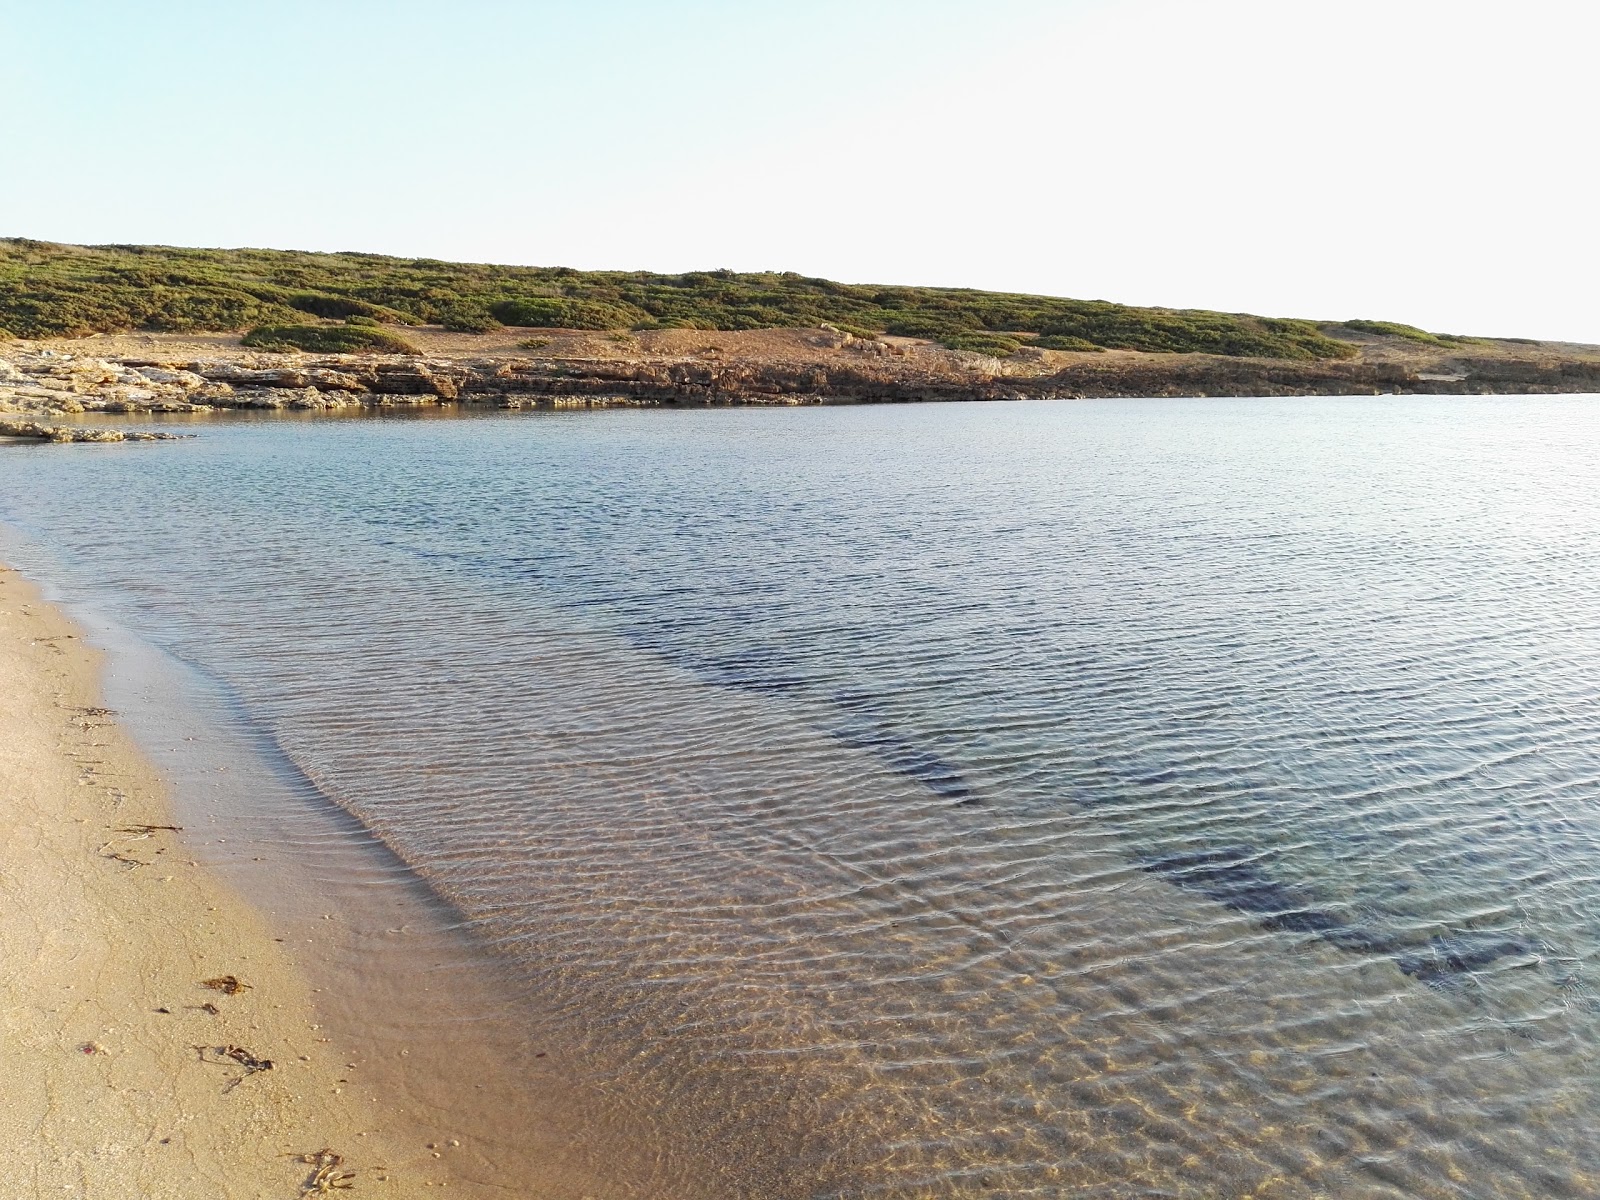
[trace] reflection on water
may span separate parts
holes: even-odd
[[[1600,409],[1591,398],[1164,401],[759,411],[533,414],[454,421],[215,422],[193,444],[13,452],[0,456],[0,514],[41,547],[33,566],[115,605],[125,622],[229,685],[308,777],[373,828],[499,947],[540,1028],[561,1030],[573,1072],[602,1097],[596,1137],[654,1144],[657,1168],[618,1192],[740,1196],[1589,1196],[1600,1193],[1600,930]]]

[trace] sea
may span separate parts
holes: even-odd
[[[328,979],[385,978],[372,1028],[426,987],[457,1007],[421,1035],[452,1061],[498,1063],[494,1109],[465,1130],[481,1177],[550,1168],[549,1197],[1592,1197],[1600,1194],[1600,398],[1540,396],[1098,400],[755,409],[406,412],[346,419],[282,414],[120,420],[195,435],[178,443],[0,447],[0,554],[96,631],[131,721],[168,768],[197,845],[275,847],[283,871],[348,850],[369,864],[238,876],[268,914],[296,903],[336,926],[348,910],[327,888],[398,896],[460,944],[454,964],[389,948],[409,926],[357,929],[322,966]]]

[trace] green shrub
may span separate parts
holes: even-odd
[[[490,319],[509,325],[603,330],[667,328],[722,330],[832,326],[857,336],[900,335],[939,340],[1041,334],[1040,346],[1089,347],[1306,359],[1347,358],[1358,351],[1310,322],[1191,310],[1138,308],[1105,302],[955,289],[842,284],[792,273],[691,272],[678,275],[452,263],[357,253],[322,254],[260,250],[205,250],[151,246],[67,246],[21,239],[0,239],[0,324],[24,338],[131,330],[239,330],[303,325],[308,314],[336,321],[359,317],[391,324],[440,323],[456,329],[493,328]]]
[[[1103,352],[1105,348],[1082,338],[1050,333],[1034,339],[1030,344],[1039,348],[1066,351]]]
[[[1001,335],[984,333],[960,333],[940,339],[940,343],[947,349],[965,351],[999,357],[1008,357],[1021,349],[1022,343],[1017,339]]]
[[[305,313],[332,320],[344,320],[356,317],[366,317],[378,321],[392,315],[392,311],[365,301],[343,296],[302,292],[291,295],[287,301],[290,307]]]
[[[681,329],[713,331],[722,327],[706,319],[695,319],[687,317],[671,317],[658,320],[652,320],[642,328],[663,329]]]
[[[549,297],[525,297],[499,302],[489,307],[489,313],[501,323],[514,326],[604,330],[628,328],[641,318],[641,314],[610,303]]]
[[[517,298],[493,304],[488,310],[492,317],[505,325],[521,327],[559,327],[566,312],[564,302],[557,298]]]
[[[461,307],[446,310],[439,315],[439,322],[447,331],[470,333],[485,333],[500,330],[505,326],[485,309]]]
[[[243,338],[243,346],[274,351],[302,350],[318,353],[389,353],[416,354],[416,348],[402,338],[373,325],[347,323],[342,325],[308,325],[264,326],[253,329]]]
[[[970,323],[950,314],[928,313],[913,311],[892,318],[884,324],[883,331],[889,335],[937,340],[973,331]]]
[[[839,332],[863,339],[875,339],[880,336],[880,332],[864,326],[841,322],[828,326]]]
[[[1394,322],[1345,322],[1344,328],[1362,333],[1377,333],[1388,338],[1404,338],[1408,341],[1423,342],[1428,346],[1442,346],[1447,341],[1459,341],[1459,338],[1443,338],[1438,334],[1417,328],[1413,325],[1398,325]]]
[[[1246,314],[1227,314],[1198,310],[1137,309],[1097,301],[1064,303],[1073,306],[1039,330],[1047,337],[1070,338],[1104,348],[1163,353],[1203,353],[1227,356],[1302,359],[1348,358],[1357,353],[1356,348],[1328,337],[1312,322],[1254,317]]]

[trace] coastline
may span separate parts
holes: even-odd
[[[82,1197],[162,1196],[179,1200],[312,1194],[339,1184],[390,1197],[426,1196],[451,1183],[445,1163],[425,1146],[398,1139],[384,1101],[351,1065],[348,1048],[325,1035],[308,977],[258,914],[199,862],[178,829],[165,782],[103,706],[98,679],[103,655],[17,571],[0,565],[0,719],[8,734],[0,748],[0,792],[5,798],[0,885],[8,900],[0,920],[0,942],[10,969],[0,987],[11,1094],[0,1112],[0,1174],[26,1196],[69,1192]]]
[[[1541,394],[1600,393],[1600,347],[1484,340],[1469,345],[1423,346],[1406,338],[1347,332],[1355,357],[1324,361],[1107,350],[1090,353],[1025,347],[1004,360],[909,337],[860,338],[830,328],[723,331],[672,329],[608,335],[562,328],[475,335],[411,326],[416,354],[315,354],[249,349],[238,334],[176,333],[105,334],[0,344],[0,417],[0,436],[62,441],[150,440],[171,434],[62,426],[57,420],[122,414],[207,414],[235,409],[357,414],[398,409],[676,408],[1105,398]]]

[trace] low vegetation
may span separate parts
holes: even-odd
[[[446,309],[439,314],[439,322],[446,330],[454,332],[479,333],[492,332],[503,328],[503,324],[485,309],[465,305],[459,307]]]
[[[1021,348],[1022,342],[1016,338],[998,334],[962,332],[939,338],[940,343],[948,349],[964,351],[998,357],[1009,357]]]
[[[433,323],[469,333],[505,326],[636,330],[677,327],[716,330],[831,326],[860,336],[897,335],[934,339],[947,346],[1000,356],[1015,352],[1031,336],[1033,346],[1079,350],[1118,349],[1313,360],[1349,358],[1357,351],[1313,322],[1204,311],[1132,307],[1105,302],[943,288],[849,285],[791,273],[692,272],[678,275],[452,263],[355,253],[321,254],[265,250],[211,250],[148,246],[71,246],[20,239],[0,239],[0,326],[25,337],[145,330],[252,330],[252,344],[298,344],[317,338],[349,343],[353,326],[309,324],[307,316],[333,322],[368,320],[392,326]]]
[[[1408,325],[1391,322],[1364,320],[1351,320],[1343,323],[1342,328],[1357,332],[1395,337],[1433,346],[1467,345],[1482,340],[1455,335],[1433,333]]]
[[[354,321],[343,324],[259,326],[251,330],[243,339],[243,346],[274,351],[302,350],[317,353],[418,353],[415,347],[403,338],[374,325],[359,321]]]
[[[1105,350],[1105,348],[1083,338],[1057,334],[1050,334],[1035,339],[1032,343],[1035,347],[1065,351],[1092,352]]]

